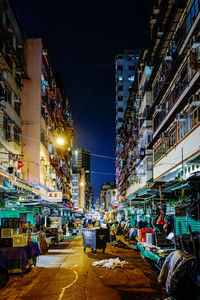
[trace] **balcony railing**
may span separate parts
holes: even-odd
[[[168,113],[172,107],[176,102],[183,91],[187,85],[190,81],[190,75],[187,69],[187,61],[186,63],[179,75],[178,80],[174,82],[176,83],[174,89],[169,91],[168,95],[166,96],[165,100],[161,106],[161,110],[159,111],[154,119],[154,133],[156,130],[160,125],[165,117]]]

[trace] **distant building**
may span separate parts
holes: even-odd
[[[79,167],[73,167],[72,176],[72,200],[75,209],[84,210],[85,208],[85,191],[86,185],[85,176],[85,172],[83,168]]]
[[[85,172],[86,182],[89,183],[90,183],[90,154],[89,150],[81,148],[76,148],[75,151],[74,160],[75,166],[79,167],[84,168]]]
[[[100,200],[98,197],[95,201],[95,208],[94,206],[95,210],[96,211],[98,212],[100,209]]]
[[[87,211],[91,211],[92,210],[94,205],[93,206],[94,191],[93,187],[90,185],[86,185],[85,198],[85,208]]]
[[[124,50],[124,52],[123,53],[116,56],[115,66],[116,70],[115,71],[116,93],[116,131],[118,131],[122,125],[126,108],[126,107],[130,92],[129,89],[132,85],[134,81],[135,77],[135,71],[137,66],[139,55],[139,51],[140,50],[137,49],[133,50]]]
[[[115,204],[116,202],[116,191],[115,184],[113,183],[106,183],[101,187],[100,196],[101,208],[105,211],[110,211]]]
[[[86,184],[85,189],[85,204],[84,206],[86,210],[90,211],[93,207],[93,196],[94,192],[93,189],[90,184],[90,153],[88,150],[81,148],[76,148],[76,149],[74,152],[74,166],[79,167],[84,169],[85,173],[85,180]]]
[[[124,50],[124,53],[116,55],[115,66],[116,70],[115,71],[116,93],[116,162],[119,162],[119,154],[122,149],[120,149],[121,146],[119,142],[120,132],[124,119],[128,101],[130,94],[130,89],[135,79],[135,73],[137,66],[138,61],[140,52],[137,48],[132,50]],[[119,167],[116,163],[116,174],[120,173],[119,172]],[[116,184],[118,187],[118,175],[116,178]]]

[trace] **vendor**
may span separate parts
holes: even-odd
[[[117,228],[118,222],[114,222],[110,228],[110,242],[112,246],[114,242],[114,246],[115,245],[117,244],[116,240]]]

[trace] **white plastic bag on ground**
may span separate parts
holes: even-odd
[[[122,267],[127,263],[124,259],[124,261],[120,261],[119,257],[118,257],[114,259],[110,258],[112,259],[107,259],[99,261],[97,261],[93,262],[93,266],[99,267],[110,268],[108,269],[113,269],[117,267]]]

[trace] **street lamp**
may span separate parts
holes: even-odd
[[[56,140],[56,142],[59,146],[63,146],[65,141],[64,140],[62,137],[58,137]]]

